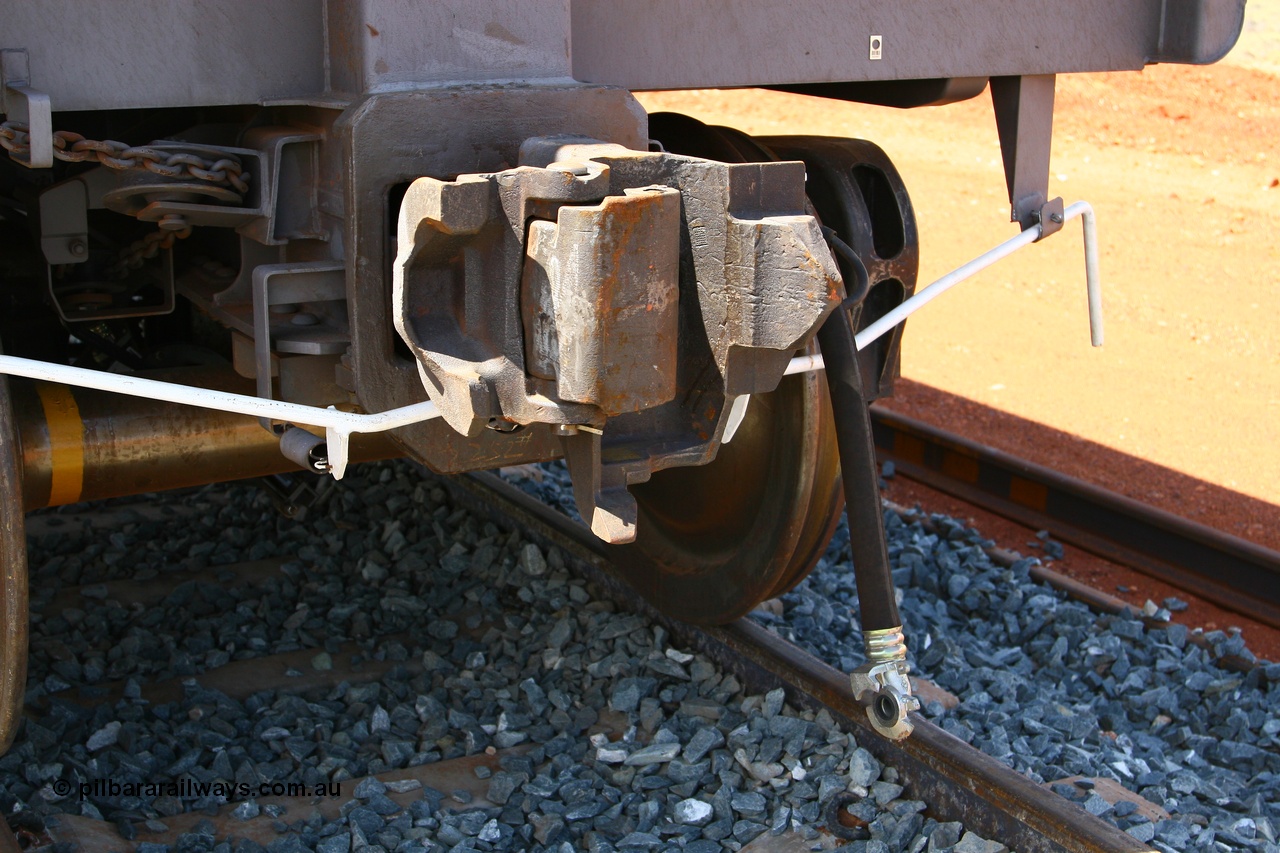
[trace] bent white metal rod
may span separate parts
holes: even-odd
[[[12,356],[0,356],[0,373],[182,404],[324,428],[331,473],[339,480],[345,472],[350,434],[380,432],[438,417],[439,413],[434,403],[427,401],[378,413],[364,414],[310,406],[203,388],[44,362]]]
[[[438,417],[438,409],[429,401],[373,414],[352,413],[142,378],[0,355],[0,373],[247,415],[324,428],[331,473],[338,480],[345,474],[350,434],[384,431]],[[905,301],[854,337],[858,350],[863,349],[916,311],[950,288],[1041,237],[1043,228],[1037,224],[943,277]],[[1082,217],[1091,336],[1094,346],[1102,346],[1103,334],[1094,209],[1087,202],[1079,201],[1064,209],[1064,222]],[[793,357],[783,375],[823,369],[822,355]],[[730,439],[747,406],[736,404],[726,442]]]
[[[1041,224],[1037,224],[944,276],[899,305],[855,336],[857,349],[862,350],[903,321],[909,316],[947,290],[1016,251],[1040,239],[1042,232]],[[1082,219],[1088,305],[1092,345],[1098,347],[1103,345],[1103,328],[1095,217],[1093,209],[1087,202],[1079,201],[1067,206],[1063,215],[1064,223],[1078,217]],[[806,355],[793,358],[784,372],[788,375],[824,369],[822,355]]]

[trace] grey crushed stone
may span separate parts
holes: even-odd
[[[1227,848],[1280,853],[1274,837],[1241,838],[1234,828],[1243,818],[1268,820],[1280,811],[1280,726],[1274,711],[1280,701],[1280,664],[1261,662],[1247,675],[1223,669],[1215,661],[1228,655],[1254,660],[1238,632],[1205,633],[1211,652],[1191,643],[1185,625],[1148,628],[1134,616],[1101,616],[1028,577],[1029,559],[1001,569],[982,552],[983,536],[944,516],[931,516],[939,535],[886,510],[886,528],[912,665],[915,671],[961,697],[959,708],[925,707],[924,712],[945,729],[1039,782],[1079,775],[1108,777],[1169,812],[1172,819],[1153,825],[1136,814],[1136,806],[1113,807],[1082,786],[1055,786],[1055,790],[1158,850],[1215,852]],[[861,663],[856,597],[847,552],[848,532],[843,522],[817,570],[783,598],[783,616],[757,611],[751,617],[847,672]],[[1166,609],[1186,609],[1171,599]]]
[[[1276,830],[1280,820],[1280,762],[1280,662],[1262,662],[1246,676],[1219,667],[1214,661],[1229,656],[1255,660],[1238,632],[1206,632],[1210,652],[1190,642],[1185,625],[1148,629],[1136,617],[1099,617],[1064,594],[1028,578],[1029,558],[1007,569],[994,565],[981,549],[991,543],[979,533],[944,515],[930,516],[941,533],[934,535],[886,510],[886,526],[912,663],[916,671],[961,697],[961,707],[949,712],[937,705],[923,710],[945,729],[1039,782],[1076,775],[1108,777],[1169,811],[1173,818],[1157,827],[1129,810],[1110,809],[1101,816],[1160,851],[1246,849],[1280,853]],[[847,673],[862,662],[847,525],[842,521],[817,570],[785,597],[782,617],[758,610],[751,616]],[[577,518],[563,465],[551,463],[541,481],[513,480],[522,488]],[[1186,603],[1173,597],[1145,613],[1160,618],[1186,609]],[[1044,534],[1033,544],[1052,559],[1062,547]],[[1087,793],[1068,789],[1069,797],[1083,805]]]
[[[343,790],[349,798],[336,821],[308,821],[273,805],[260,810],[281,834],[266,850],[334,853],[458,849],[514,850],[637,849],[736,850],[763,833],[794,828],[811,834],[821,821],[820,794],[843,789],[858,744],[825,716],[786,709],[782,694],[744,696],[739,682],[696,654],[672,647],[664,631],[595,598],[554,549],[547,553],[449,504],[442,489],[402,462],[357,467],[305,521],[279,519],[259,491],[244,485],[215,486],[173,498],[176,522],[132,521],[107,535],[46,537],[31,544],[36,614],[59,587],[131,577],[136,570],[167,574],[274,557],[285,560],[281,571],[182,583],[156,606],[132,612],[95,598],[82,599],[72,620],[64,613],[33,620],[29,697],[48,706],[0,761],[0,806],[36,824],[61,811],[100,815],[132,838],[134,824],[218,805],[216,797],[59,798],[50,787],[53,779],[111,778],[118,781],[341,782],[517,743],[528,752],[504,756],[488,781],[489,807],[472,806],[469,792],[422,789],[408,808],[398,807],[374,779]],[[333,659],[344,643],[355,643],[366,661],[423,661],[419,675],[397,667],[381,683],[344,684],[294,694],[288,684],[238,700],[188,681],[177,702],[150,704],[141,699],[141,683],[196,674],[209,666],[301,649],[321,649]],[[901,806],[900,798],[875,806],[872,837],[923,847],[937,823]],[[621,763],[601,762],[586,732],[607,705],[627,720],[620,738],[603,746],[625,754]],[[127,678],[123,700],[86,709],[58,696],[69,686],[87,688]],[[179,837],[178,850],[252,853],[258,846],[216,838],[211,826]],[[705,823],[676,821],[678,804],[693,800],[711,807]],[[117,738],[90,755],[89,740],[117,722]],[[50,767],[44,778],[33,778],[31,767]]]

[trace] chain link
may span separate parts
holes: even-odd
[[[240,161],[232,156],[214,160],[207,160],[191,153],[169,152],[146,146],[133,147],[121,142],[110,140],[91,140],[71,131],[58,131],[53,134],[54,157],[65,162],[83,162],[95,159],[103,165],[116,170],[144,169],[162,177],[171,178],[190,177],[221,186],[229,186],[242,195],[247,194],[250,175],[243,171]],[[30,154],[30,139],[27,124],[7,121],[0,124],[0,145],[16,159]]]
[[[114,278],[124,278],[131,270],[140,268],[146,260],[156,257],[161,250],[171,248],[178,239],[185,239],[192,234],[192,228],[188,226],[180,230],[157,230],[136,241],[121,251],[119,257],[108,271]]]

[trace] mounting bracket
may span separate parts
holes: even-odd
[[[1048,198],[1048,186],[1055,88],[1055,75],[1034,75],[1010,77],[992,77],[990,84],[1011,207],[1011,220],[1019,223],[1024,232],[1037,224],[1041,227],[1040,240],[1060,230],[1063,224],[1061,198],[1051,202]]]
[[[29,168],[50,168],[53,164],[53,136],[50,97],[30,88],[29,56],[26,50],[19,49],[0,50],[0,104],[9,121],[25,123],[30,137],[30,153],[25,157],[13,157],[17,162]]]

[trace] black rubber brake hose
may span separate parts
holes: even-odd
[[[834,229],[827,226],[822,226],[822,232],[828,244],[845,264],[851,268],[856,278],[856,287],[852,292],[848,292],[841,305],[846,309],[851,309],[860,305],[865,299],[869,292],[871,285],[868,272],[864,263],[854,250],[838,236]]]
[[[843,306],[833,311],[818,332],[818,341],[825,364],[826,378],[833,410],[846,504],[851,551],[863,633],[901,627],[887,549],[870,416],[857,359],[855,339],[848,311]]]

